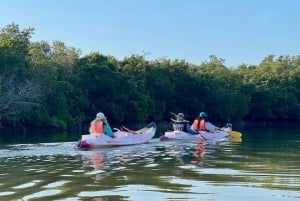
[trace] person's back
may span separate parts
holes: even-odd
[[[207,116],[205,112],[200,112],[199,116],[195,119],[191,128],[193,129],[191,130],[198,131],[207,131],[212,132],[216,130],[216,127],[211,123],[207,121]]]
[[[193,123],[192,126],[193,129],[197,131],[206,131],[205,124],[205,119],[201,118],[196,118]]]
[[[104,134],[103,123],[104,122],[100,119],[97,118],[93,120],[90,124],[89,132],[93,134]]]
[[[176,117],[176,119],[172,119],[171,117],[173,128],[174,130],[185,131],[183,132],[188,132],[188,129],[186,129],[190,126],[189,125],[187,120],[184,120],[184,114],[182,113],[178,113]]]
[[[105,134],[111,137],[114,137],[112,130],[109,125],[107,119],[104,114],[100,112],[101,113],[97,113],[96,117],[97,118],[93,120],[90,125],[89,132],[92,134]]]
[[[173,123],[173,129],[176,130],[182,131],[186,132],[190,134],[198,134],[198,133],[192,130],[190,124],[189,126],[189,121],[185,120],[184,118],[184,114],[182,113],[178,113],[177,117],[176,115],[176,120],[172,119],[171,119]]]

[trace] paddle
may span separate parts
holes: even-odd
[[[234,138],[241,138],[242,137],[242,133],[241,133],[237,131],[231,131],[233,130],[228,131],[221,128],[216,128],[219,130],[223,131],[228,132],[229,135]]]
[[[173,113],[174,112],[169,112],[169,114],[171,114],[173,118],[177,118],[177,114]]]
[[[171,118],[170,118],[172,122],[176,122],[174,123],[179,122],[190,122],[184,119],[183,121],[179,121],[175,119]]]
[[[228,132],[230,135],[231,136],[234,138],[241,138],[242,137],[242,133],[237,131],[230,131]]]

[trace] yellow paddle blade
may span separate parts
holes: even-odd
[[[231,136],[230,141],[236,143],[241,143],[242,142],[242,138],[240,137],[241,138],[232,137]]]
[[[241,133],[237,131],[228,131],[229,135],[234,138],[241,138],[242,137],[242,133]]]

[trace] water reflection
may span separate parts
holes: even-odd
[[[205,152],[206,142],[199,142],[197,143],[196,143],[194,147],[194,152],[193,150],[192,154],[195,158],[195,160],[192,160],[191,163],[193,164],[202,166],[203,165],[203,161],[205,154]]]
[[[106,198],[93,198],[92,201],[108,201],[110,199]]]
[[[87,167],[91,167],[95,170],[102,170],[100,169],[104,166],[105,160],[104,155],[102,151],[99,151],[95,150],[97,151],[92,151],[88,154],[86,154],[82,155],[82,158],[84,165],[82,166]]]
[[[256,140],[256,147],[252,146],[253,142],[245,140],[239,142],[228,140],[211,142],[199,141],[170,141],[160,142],[157,138],[148,143],[134,146],[117,147],[84,151],[75,149],[75,143],[49,143],[25,145],[16,145],[3,147],[0,151],[0,200],[41,200],[45,201],[87,200],[142,200],[146,201],[159,200],[251,200],[279,200],[294,200],[300,197],[300,176],[299,145],[294,141],[286,141],[276,145],[276,150],[271,148]]]

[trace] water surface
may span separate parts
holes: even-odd
[[[207,200],[238,201],[257,200],[272,201],[281,200],[285,201],[294,200],[300,200],[300,133],[296,130],[283,130],[279,132],[266,129],[259,131],[243,131],[243,140],[229,139],[214,142],[176,141],[161,142],[156,138],[147,144],[82,151],[75,148],[76,142],[39,143],[29,144],[8,144],[0,146],[0,200],[39,200],[48,201],[104,200],[141,200],[145,201],[162,200]]]

